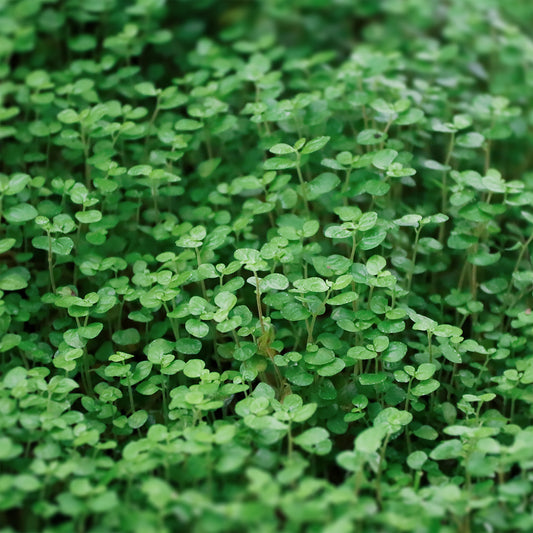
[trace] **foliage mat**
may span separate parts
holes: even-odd
[[[162,532],[457,532],[532,531],[533,433],[533,267],[530,250],[533,222],[533,43],[529,32],[533,3],[525,0],[230,0],[0,0],[0,532],[79,533]]]

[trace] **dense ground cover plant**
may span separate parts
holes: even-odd
[[[0,531],[81,532],[137,531],[258,532],[444,531],[528,531],[532,530],[533,272],[530,249],[533,221],[531,70],[533,44],[526,31],[533,9],[528,1],[314,0],[243,2],[137,0],[80,1],[0,0],[0,365]]]

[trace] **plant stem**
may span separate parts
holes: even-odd
[[[376,498],[378,505],[381,510],[382,507],[381,479],[382,478],[383,464],[385,459],[385,455],[390,435],[388,432],[381,449],[380,454],[378,469],[375,482]]]
[[[296,169],[301,188],[301,193],[304,203],[305,211],[308,216],[310,212],[309,207],[305,185],[306,185],[301,171],[300,159],[300,155],[298,152],[297,156],[296,165]]]
[[[443,170],[442,177],[441,202],[441,212],[446,214],[447,204],[447,196],[448,192],[447,187],[447,183],[448,169],[451,159],[455,142],[455,132],[452,132],[450,137],[445,159],[444,164],[446,168]],[[442,223],[439,228],[439,241],[442,245],[444,241],[445,231],[445,223]]]
[[[289,423],[287,438],[288,439],[287,446],[287,453],[289,461],[292,457],[293,453],[293,440],[290,420]]]
[[[56,292],[56,287],[53,270],[53,263],[52,244],[52,240],[51,235],[49,231],[47,231],[48,243],[48,266],[51,288],[53,293],[55,294]]]
[[[356,238],[356,234],[355,229],[352,234],[352,246],[350,256],[350,261],[353,263],[355,256],[357,244]]]
[[[204,280],[202,279],[201,278],[200,282],[202,293],[203,298],[207,300],[207,292]],[[197,264],[198,268],[202,265],[200,252],[198,248],[195,248],[195,251],[197,260]]]
[[[412,266],[408,274],[407,283],[407,290],[410,291],[412,282],[412,278],[415,270],[419,239],[421,231],[421,225],[415,231],[415,241],[413,247],[413,251],[411,259]]]
[[[262,311],[261,300],[259,284],[259,279],[256,271],[253,271],[254,273],[256,288],[256,303],[259,317],[260,321],[260,325],[262,334],[266,333],[265,332],[265,329],[263,315]]]

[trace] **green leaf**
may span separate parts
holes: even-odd
[[[332,298],[329,298],[326,302],[327,304],[336,306],[341,305],[347,304],[357,300],[359,298],[359,294],[355,292],[349,291],[348,292],[342,293]]]
[[[409,312],[409,316],[414,323],[413,329],[420,331],[426,331],[433,332],[439,324],[437,322],[430,318],[413,312]]]
[[[335,360],[335,354],[333,351],[326,348],[319,348],[316,352],[309,352],[304,355],[304,360],[308,363],[314,365],[324,365],[330,363]]]
[[[329,238],[333,238],[340,239],[350,237],[353,233],[353,231],[346,228],[342,226],[335,225],[331,225],[324,230],[324,235]]]
[[[15,245],[16,241],[16,239],[12,238],[6,238],[4,239],[0,239],[0,254],[2,254],[8,251]]]
[[[15,442],[8,436],[0,436],[0,461],[10,461],[21,455],[23,451],[23,447]]]
[[[22,173],[15,173],[10,177],[5,193],[7,195],[14,195],[18,194],[24,190],[32,180],[30,176],[26,174]]]
[[[426,462],[428,458],[427,454],[423,451],[417,450],[408,455],[407,460],[407,464],[411,469],[416,470],[420,470]]]
[[[421,221],[423,217],[421,215],[415,214],[407,214],[409,215],[405,215],[399,219],[394,220],[395,224],[399,226],[405,226],[418,227],[420,222]]]
[[[433,449],[430,454],[430,458],[437,461],[455,459],[461,456],[462,452],[462,445],[460,440],[456,439],[452,439],[447,441],[442,442]]]
[[[297,386],[302,387],[306,387],[313,383],[314,379],[313,375],[305,370],[299,366],[293,366],[286,369],[285,376],[289,382]]]
[[[373,359],[377,357],[378,353],[374,350],[370,350],[363,346],[355,346],[348,349],[347,356],[357,361],[360,360],[364,360]]]
[[[218,168],[221,162],[221,158],[213,158],[202,162],[198,165],[197,169],[198,173],[201,178],[206,178],[212,175],[214,171]]]
[[[329,136],[321,136],[323,137],[318,137],[311,140],[307,142],[301,151],[302,154],[309,154],[317,151],[321,149],[329,142],[330,138]]]
[[[342,171],[346,169],[345,168],[341,163],[336,160],[328,158],[326,158],[321,161],[321,165],[331,169],[336,170]],[[350,160],[351,162],[351,157]]]
[[[142,82],[135,85],[134,88],[138,93],[144,96],[155,96],[157,95],[157,91],[153,83],[151,82]]]
[[[447,360],[453,363],[458,364],[462,363],[462,357],[452,345],[448,342],[443,342],[440,347],[443,355]]]
[[[370,275],[375,276],[385,268],[386,264],[386,260],[382,256],[378,255],[373,255],[367,260],[366,267],[367,270]]]
[[[150,361],[141,361],[136,365],[134,370],[131,376],[126,377],[120,380],[121,385],[135,385],[143,380],[150,375],[151,370],[153,365]]]
[[[192,119],[181,119],[176,122],[175,126],[174,126],[176,130],[181,131],[194,131],[199,129],[203,127],[203,123],[199,121]]]
[[[264,269],[264,265],[267,263],[262,259],[259,251],[255,249],[249,248],[241,248],[236,250],[234,254],[235,259],[245,266],[248,270],[260,269]]]
[[[163,356],[167,355],[172,353],[174,349],[174,343],[171,342],[165,339],[156,339],[151,342],[145,347],[143,351],[147,356],[150,361],[155,364],[162,364]]]
[[[183,372],[187,377],[191,378],[195,378],[199,377],[204,373],[205,363],[203,360],[197,359],[190,359],[186,364],[184,368]]]
[[[379,169],[385,170],[391,165],[394,160],[398,155],[398,151],[389,149],[385,149],[379,151],[375,153],[372,160],[372,164]]]
[[[317,403],[309,403],[296,408],[293,412],[289,413],[290,417],[291,417],[292,421],[299,423],[303,422],[307,420],[313,416],[317,409]],[[285,401],[284,404],[285,407]]]
[[[370,211],[372,212],[363,213],[359,219],[357,223],[358,230],[364,232],[371,230],[375,226],[377,222],[378,216],[376,212]]]
[[[361,145],[372,145],[379,144],[385,141],[388,135],[375,129],[367,129],[362,131],[357,135],[356,142]]]
[[[436,440],[439,435],[435,429],[428,425],[423,425],[413,431],[414,435],[421,439],[428,440]]]
[[[249,342],[241,342],[239,346],[235,347],[233,354],[233,358],[238,361],[246,361],[255,355],[257,351],[257,344]]]
[[[229,310],[233,308],[237,302],[237,297],[231,293],[226,291],[222,291],[215,296],[215,302],[218,307],[224,310]]]
[[[433,376],[436,371],[436,366],[431,363],[422,363],[417,369],[414,375],[415,378],[420,381],[427,380]]]
[[[137,429],[141,427],[145,424],[148,419],[148,413],[144,410],[138,410],[128,417],[128,426],[133,429]]]
[[[480,148],[483,144],[485,140],[484,136],[482,134],[474,132],[471,132],[460,135],[458,135],[456,139],[456,145],[467,148]]]
[[[9,291],[14,291],[23,289],[28,286],[28,282],[31,276],[29,271],[25,268],[20,266],[11,268],[1,274],[0,275],[0,290]]]
[[[461,328],[447,324],[440,324],[433,329],[435,336],[448,338],[453,337],[459,337],[463,335],[463,332]]]
[[[291,302],[281,308],[281,315],[287,320],[293,322],[302,321],[310,317],[311,313],[301,304],[297,302]]]
[[[151,166],[149,165],[135,165],[128,170],[128,175],[137,176],[141,175],[144,176],[149,176],[153,170]]]
[[[77,333],[82,337],[86,339],[94,339],[100,334],[103,329],[103,323],[99,322],[92,322],[94,323],[84,326],[77,328]]]
[[[264,166],[265,170],[281,170],[288,169],[296,167],[296,160],[291,159],[284,157],[275,157],[268,159],[264,162]]]
[[[295,153],[296,151],[293,147],[287,144],[283,143],[280,143],[273,146],[269,149],[270,152],[277,155],[284,155],[292,153]]]
[[[419,397],[422,396],[429,395],[440,387],[440,383],[434,379],[430,379],[421,382],[411,389],[411,393],[415,396]]]
[[[22,224],[34,219],[38,214],[37,210],[30,204],[26,203],[20,203],[10,208],[5,211],[4,216],[8,222],[16,224]]]
[[[424,117],[424,112],[420,109],[415,108],[411,108],[406,111],[399,114],[398,118],[394,119],[394,123],[398,125],[409,125],[417,123],[421,121]]]
[[[129,328],[130,329],[121,330],[114,332],[112,336],[112,339],[115,343],[123,346],[137,344],[140,340],[140,335],[137,329]]]
[[[20,335],[11,333],[7,333],[2,337],[0,339],[0,353],[5,352],[19,345],[22,339]]]
[[[49,247],[49,239],[52,253],[59,255],[69,255],[72,250],[74,246],[73,240],[69,237],[51,237],[50,239],[46,236],[39,236],[32,239],[32,244],[35,248],[43,250],[48,251]]]
[[[94,223],[100,221],[102,218],[102,213],[97,210],[89,210],[87,211],[82,211],[75,213],[75,218],[80,222],[86,224]]]
[[[318,369],[317,374],[324,377],[328,377],[336,375],[340,373],[344,369],[346,365],[344,361],[340,358],[336,358],[330,363],[322,366]]]
[[[331,449],[332,445],[329,439],[329,434],[327,430],[321,427],[315,427],[307,430],[294,438],[294,443],[301,447],[306,451],[310,453],[314,453],[318,455],[326,455]]]
[[[3,378],[3,384],[7,389],[12,389],[25,382],[27,378],[28,374],[27,370],[23,367],[17,366],[7,371]]]
[[[375,248],[381,244],[385,239],[388,233],[384,230],[379,228],[374,228],[364,234],[359,244],[358,248],[362,250],[370,250]]]
[[[375,426],[381,426],[385,428],[388,433],[395,433],[401,430],[402,426],[407,426],[413,419],[412,413],[392,407],[387,407],[378,413],[374,421]]]
[[[318,198],[330,192],[336,188],[341,182],[338,176],[332,173],[328,172],[324,172],[311,181],[307,185],[308,194],[307,195],[309,200],[313,200]]]
[[[300,292],[306,293],[309,292],[326,292],[329,288],[325,281],[321,278],[315,277],[311,277],[306,279],[301,279],[294,281],[293,286]]]
[[[77,112],[72,109],[65,109],[58,113],[57,117],[59,121],[64,123],[67,124],[72,124],[76,123],[80,121],[80,118]]]
[[[206,336],[209,332],[209,326],[203,322],[197,319],[188,319],[185,324],[185,328],[188,333],[198,338],[202,338]]]
[[[474,253],[467,256],[468,261],[473,264],[479,266],[488,266],[494,264],[499,261],[501,257],[501,253],[497,252],[492,254],[485,250],[481,249]]]
[[[276,273],[273,273],[268,275],[262,280],[264,284],[264,290],[272,289],[273,290],[285,290],[289,285],[289,281],[285,275]]]
[[[340,218],[344,222],[351,221],[355,221],[359,219],[362,213],[360,208],[356,206],[336,206],[334,211]]]
[[[368,454],[375,453],[381,446],[386,434],[386,428],[377,426],[379,427],[374,427],[366,428],[357,435],[354,446],[356,451]]]
[[[367,386],[372,385],[376,385],[385,382],[387,379],[387,374],[384,372],[380,372],[374,373],[363,374],[358,377],[359,381],[361,385],[365,385]]]
[[[181,338],[176,341],[175,346],[177,352],[182,354],[189,355],[195,355],[201,350],[202,344],[198,339],[188,338]]]

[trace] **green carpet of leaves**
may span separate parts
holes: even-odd
[[[524,0],[272,0],[266,1],[169,0],[0,0],[0,532],[70,533],[153,532],[231,533],[474,532],[533,531],[533,267],[530,246],[533,236],[533,42],[529,35],[533,4]]]

